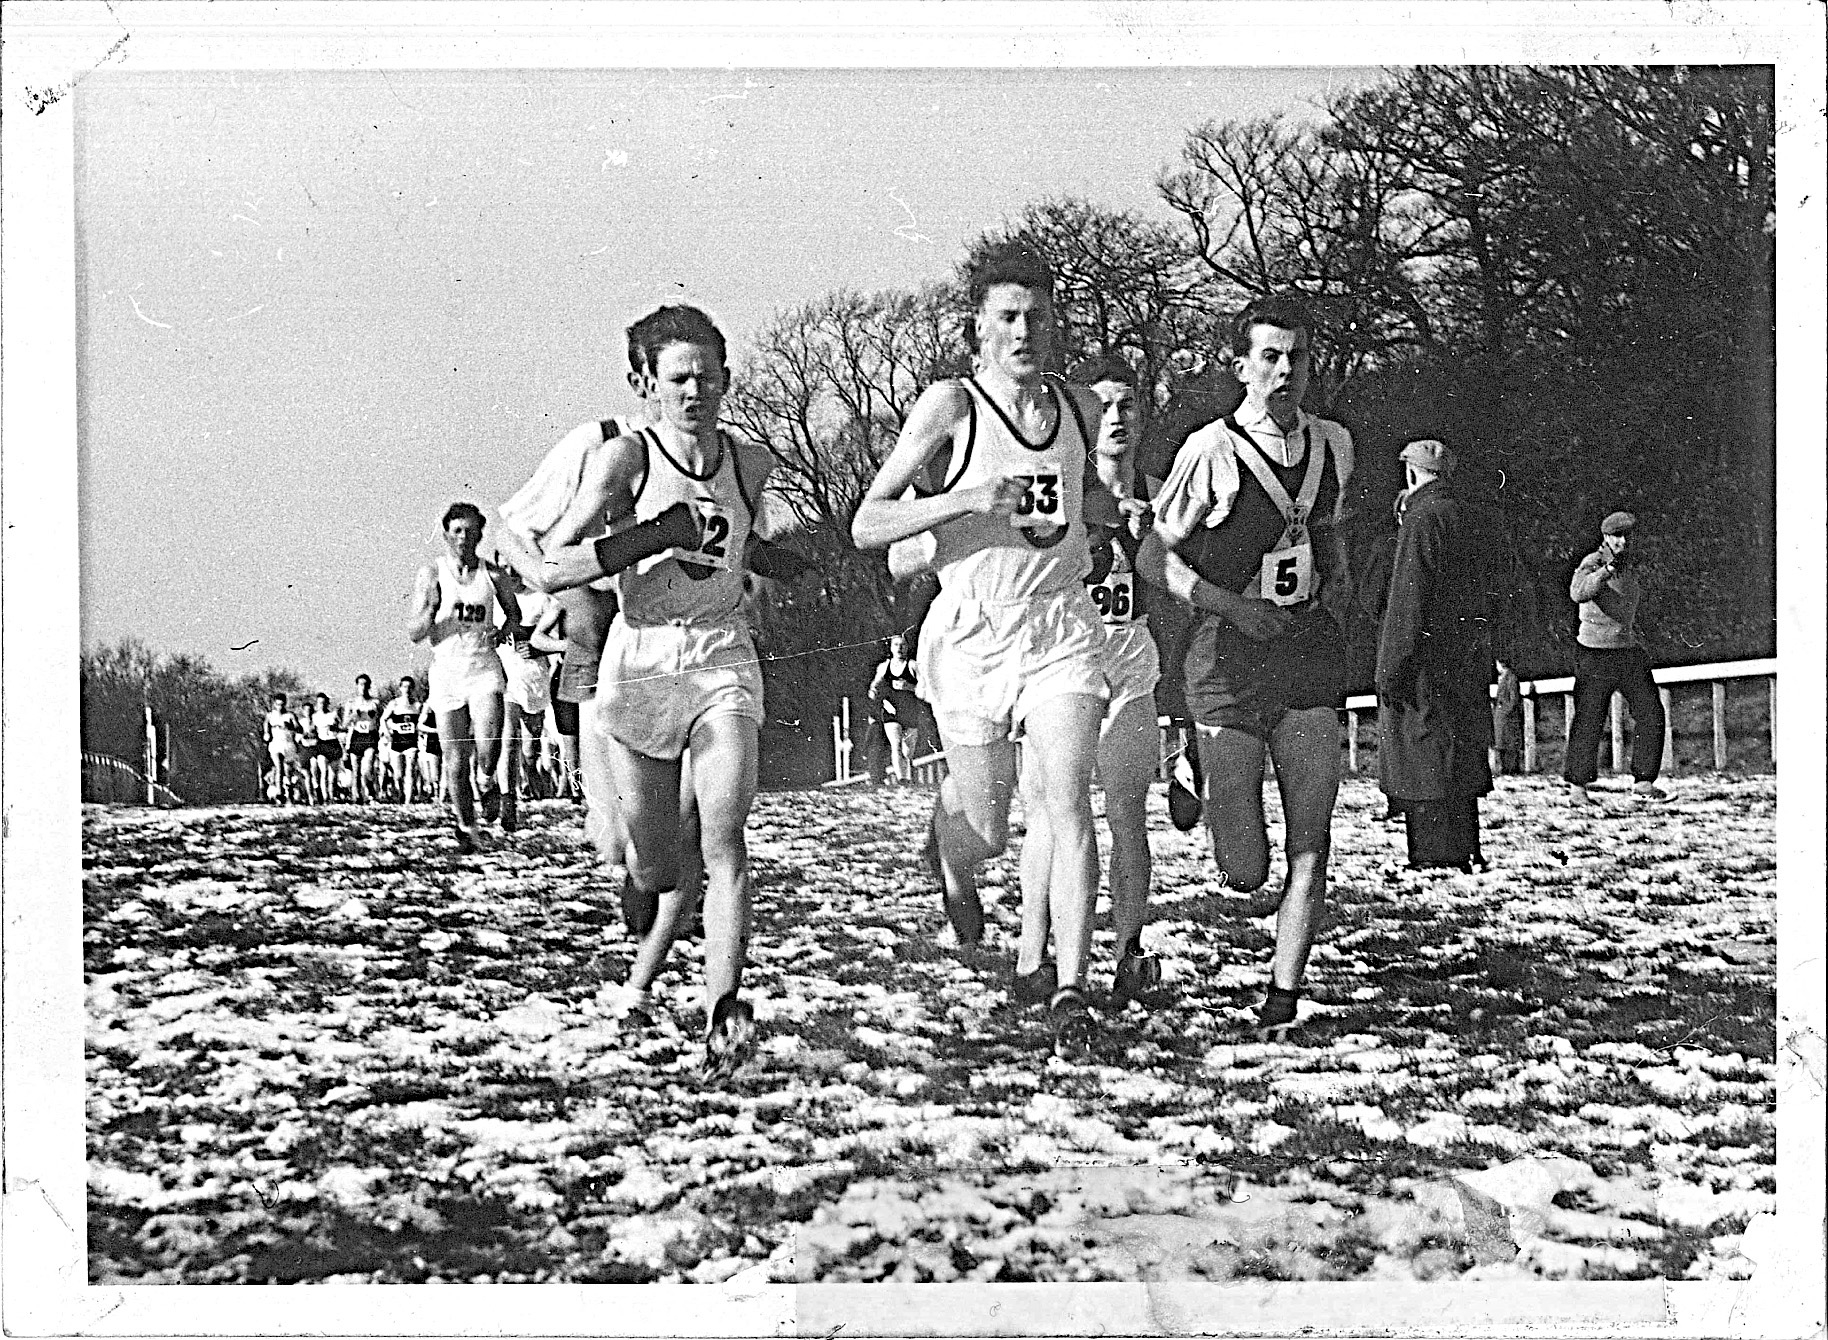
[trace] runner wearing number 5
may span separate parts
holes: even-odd
[[[1135,566],[1138,545],[1151,524],[1150,486],[1135,462],[1142,429],[1131,370],[1116,358],[1084,360],[1069,375],[1073,384],[1090,386],[1103,408],[1092,459],[1098,479],[1115,496],[1124,524],[1094,533],[1087,587],[1104,625],[1103,667],[1110,695],[1097,743],[1095,775],[1105,797],[1105,818],[1111,834],[1109,882],[1116,953],[1112,998],[1119,1005],[1144,994],[1161,982],[1160,962],[1141,948],[1152,876],[1146,812],[1148,790],[1157,765],[1160,739],[1153,695],[1161,668]],[[1020,1003],[1044,1002],[1056,988],[1054,964],[1045,958],[1049,924],[1046,890],[1052,855],[1044,808],[1025,790],[1028,830],[1022,853],[1023,925],[1011,995]],[[1024,770],[1025,789],[1033,770]]]
[[[1264,751],[1274,758],[1285,818],[1286,869],[1270,984],[1259,1018],[1265,1030],[1280,1031],[1293,1022],[1306,961],[1324,906],[1331,817],[1339,782],[1341,736],[1337,712],[1344,692],[1345,650],[1341,620],[1349,579],[1337,528],[1354,462],[1351,436],[1341,425],[1309,415],[1300,407],[1309,379],[1314,320],[1299,302],[1284,297],[1255,300],[1238,315],[1231,330],[1233,369],[1246,394],[1235,413],[1194,433],[1180,451],[1157,499],[1155,525],[1138,556],[1144,577],[1165,586],[1196,610],[1186,649],[1186,695],[1198,732],[1206,785],[1205,810],[1219,867],[1232,889],[1255,891],[1269,878],[1268,841],[1262,794]]]

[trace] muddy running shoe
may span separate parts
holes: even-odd
[[[755,1031],[753,1007],[733,992],[720,998],[712,1008],[707,1028],[705,1068],[709,1071],[727,1073],[737,1067],[744,1058]]]
[[[479,797],[480,815],[484,822],[494,823],[500,815],[502,807],[502,794],[496,783],[492,782],[482,790]]]
[[[659,897],[657,893],[643,891],[637,888],[631,875],[625,875],[620,892],[620,904],[624,925],[631,935],[639,939],[645,939],[657,919]]]
[[[619,1021],[625,1031],[651,1028],[655,1021],[654,1005],[650,990],[620,984],[604,993],[607,1016]]]
[[[1635,797],[1647,801],[1661,801],[1667,798],[1667,793],[1653,781],[1644,780],[1634,783],[1632,790]]]
[[[518,830],[518,803],[516,797],[511,793],[503,796],[501,801],[499,823],[502,832],[511,834]]]
[[[1132,940],[1118,956],[1111,995],[1114,1001],[1121,1005],[1159,987],[1162,980],[1162,970],[1159,957],[1141,950],[1138,941]]]
[[[936,806],[922,854],[923,863],[939,888],[945,913],[961,945],[972,946],[981,942],[983,930],[983,915],[982,906],[975,888],[970,888],[955,896],[950,892],[941,858],[938,825],[939,810]]]
[[[455,837],[459,853],[463,855],[476,855],[481,849],[478,833],[459,825],[455,829]]]
[[[1093,1047],[1097,1034],[1097,1026],[1084,993],[1078,987],[1068,986],[1057,991],[1049,1003],[1050,1020],[1054,1039],[1054,1055],[1060,1059],[1076,1063],[1089,1062],[1093,1056]]]
[[[1029,973],[1013,972],[1010,993],[1013,1002],[1022,1005],[1046,1004],[1058,989],[1057,971],[1056,964],[1051,960],[1044,960],[1035,970]]]
[[[1201,820],[1203,809],[1198,790],[1200,783],[1189,753],[1183,752],[1175,760],[1171,768],[1168,785],[1167,800],[1170,819],[1176,829],[1183,832],[1191,831]]]
[[[1259,1011],[1259,1031],[1264,1040],[1279,1041],[1284,1039],[1295,1023],[1299,998],[1299,990],[1287,990],[1270,985]]]

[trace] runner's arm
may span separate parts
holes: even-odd
[[[1204,580],[1176,551],[1204,520],[1206,513],[1195,501],[1184,502],[1166,517],[1159,510],[1154,525],[1140,543],[1136,560],[1137,571],[1146,582],[1161,587],[1192,607],[1214,614],[1256,640],[1268,639],[1284,625],[1287,617],[1269,601],[1250,599]]]
[[[565,640],[557,631],[559,625],[564,618],[564,608],[555,602],[547,606],[531,633],[530,642],[535,651],[560,655],[565,649]]]
[[[424,641],[432,632],[439,600],[439,593],[435,568],[429,564],[421,568],[416,576],[413,597],[413,612],[408,624],[409,639],[414,642]]]
[[[503,621],[496,631],[496,645],[506,642],[525,643],[527,636],[527,631],[522,621],[519,599],[505,570],[498,566],[491,564],[485,567],[503,614]]]
[[[890,454],[866,492],[851,525],[852,542],[860,549],[883,548],[959,517],[975,513],[1013,513],[1023,494],[1023,486],[1008,478],[963,489],[950,490],[929,496],[903,496],[915,485],[930,462],[950,443],[955,430],[968,412],[968,392],[957,382],[936,383],[921,394]]]

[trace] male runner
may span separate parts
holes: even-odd
[[[1109,880],[1117,954],[1112,997],[1120,1005],[1154,988],[1161,980],[1160,960],[1142,950],[1139,937],[1146,921],[1152,873],[1146,812],[1148,790],[1157,766],[1160,743],[1154,697],[1161,666],[1135,564],[1137,549],[1153,518],[1148,499],[1153,490],[1137,463],[1141,426],[1132,371],[1118,359],[1107,357],[1082,361],[1069,376],[1074,384],[1091,387],[1103,407],[1093,459],[1098,478],[1117,500],[1124,525],[1096,533],[1088,587],[1105,626],[1104,669],[1111,696],[1100,730],[1094,774],[1103,791],[1111,844]],[[1045,813],[1027,787],[1034,770],[1023,769],[1028,830],[1022,853],[1023,928],[1011,993],[1021,1003],[1045,1002],[1056,988],[1054,963],[1044,958],[1049,929],[1046,884],[1052,853]]]
[[[1353,465],[1352,438],[1341,425],[1309,415],[1300,406],[1308,384],[1314,321],[1301,304],[1285,297],[1251,301],[1231,326],[1232,368],[1246,393],[1235,413],[1194,433],[1181,449],[1155,502],[1156,524],[1138,554],[1143,577],[1165,586],[1196,610],[1186,649],[1186,697],[1198,731],[1206,787],[1205,812],[1220,869],[1233,889],[1255,891],[1269,878],[1268,843],[1262,796],[1264,752],[1272,754],[1284,809],[1286,866],[1270,985],[1259,1015],[1264,1029],[1281,1033],[1294,1021],[1302,976],[1325,899],[1331,815],[1338,788],[1341,750],[1337,710],[1344,691],[1345,647],[1338,613],[1348,592],[1345,556],[1336,531]]]
[[[308,782],[301,777],[299,744],[303,729],[295,714],[289,710],[285,693],[273,694],[270,711],[263,717],[263,735],[270,760],[269,796],[276,803],[290,800],[298,784],[303,783],[309,796]]]
[[[551,705],[562,757],[580,780],[588,804],[584,831],[606,866],[622,866],[624,859],[622,825],[617,816],[606,741],[601,733],[586,730],[580,709],[594,699],[604,640],[618,607],[613,581],[605,578],[552,593],[563,612],[564,651]],[[544,559],[554,527],[565,516],[591,463],[610,443],[653,422],[653,375],[632,330],[627,344],[628,384],[641,408],[633,418],[592,420],[576,427],[550,450],[525,486],[498,509],[503,525],[498,535],[502,554],[534,591],[550,591]],[[604,532],[607,518],[598,517],[596,535]]]
[[[410,804],[416,799],[417,787],[416,757],[418,745],[418,724],[420,709],[416,699],[416,683],[412,676],[403,676],[398,683],[397,692],[382,713],[382,723],[388,746],[388,760],[397,800],[402,804]]]
[[[1103,629],[1082,581],[1091,569],[1086,520],[1116,520],[1111,498],[1088,470],[1089,424],[1101,413],[1096,397],[1045,373],[1056,337],[1052,272],[1045,259],[1020,241],[985,249],[966,269],[977,373],[924,390],[853,520],[852,537],[861,548],[886,547],[929,530],[941,588],[921,630],[918,657],[920,688],[932,706],[948,764],[927,848],[950,920],[961,944],[980,940],[983,920],[973,870],[1006,848],[1008,812],[1016,776],[1016,731],[1025,734],[1035,797],[1054,843],[1047,878],[1060,985],[1049,1003],[1058,1054],[1088,1057],[1097,1030],[1083,989],[1098,871],[1088,787],[1107,696],[1102,664]]]
[[[500,751],[505,677],[496,649],[499,639],[525,635],[514,620],[516,607],[504,572],[484,564],[477,551],[485,523],[481,510],[469,502],[456,502],[444,513],[443,528],[448,552],[420,569],[415,583],[414,614],[407,630],[413,641],[431,639],[432,655],[428,701],[437,714],[446,783],[456,811],[456,836],[460,851],[468,855],[481,847],[477,818],[478,798],[484,820],[493,822],[501,810],[501,795],[493,780]],[[472,772],[485,780],[480,799],[472,794]],[[509,621],[498,625],[498,612],[506,612]]]
[[[872,718],[881,729],[886,745],[886,771],[891,772],[899,784],[912,780],[911,747],[917,723],[919,704],[916,694],[918,679],[916,665],[907,655],[907,637],[899,632],[890,637],[887,655],[874,674],[868,692]]]
[[[528,636],[504,639],[497,650],[506,676],[504,743],[499,782],[502,795],[501,830],[512,833],[518,828],[518,803],[522,786],[522,768],[534,766],[537,730],[549,703],[549,676],[542,654],[533,650],[529,631]],[[529,589],[518,571],[504,568],[513,596],[505,617],[527,631],[539,623],[549,596]]]
[[[355,677],[356,695],[343,703],[341,709],[344,738],[343,750],[353,773],[353,798],[356,803],[370,803],[375,787],[375,762],[378,753],[381,704],[372,694],[370,677],[364,673]]]
[[[340,715],[333,709],[328,694],[319,693],[306,722],[307,734],[306,752],[309,757],[309,793],[316,804],[328,804],[334,797],[334,786],[337,768],[342,752],[339,740]]]
[[[634,924],[650,923],[630,971],[622,1006],[637,1022],[651,1011],[650,988],[691,914],[691,896],[680,887],[681,759],[690,748],[692,793],[700,813],[705,879],[707,1062],[721,1065],[738,1059],[753,1032],[753,1008],[738,995],[751,919],[751,878],[744,827],[755,793],[763,688],[752,637],[743,613],[744,578],[757,498],[773,463],[765,449],[731,438],[716,422],[728,381],[724,338],[704,312],[670,305],[646,316],[629,330],[652,372],[659,422],[616,439],[586,460],[576,497],[546,541],[544,589],[565,590],[607,573],[616,573],[621,608],[606,637],[595,699],[584,729],[602,732],[628,846],[625,910]]]
[[[423,705],[418,718],[420,778],[421,784],[431,803],[441,806],[446,803],[448,793],[442,762],[442,752],[438,729],[437,712],[428,701]]]

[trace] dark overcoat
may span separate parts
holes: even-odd
[[[1492,790],[1488,751],[1493,739],[1489,689],[1495,678],[1486,556],[1489,537],[1476,509],[1455,495],[1444,480],[1431,480],[1410,493],[1403,515],[1378,646],[1376,681],[1379,704],[1379,769],[1382,788],[1392,798],[1411,801],[1474,797]]]

